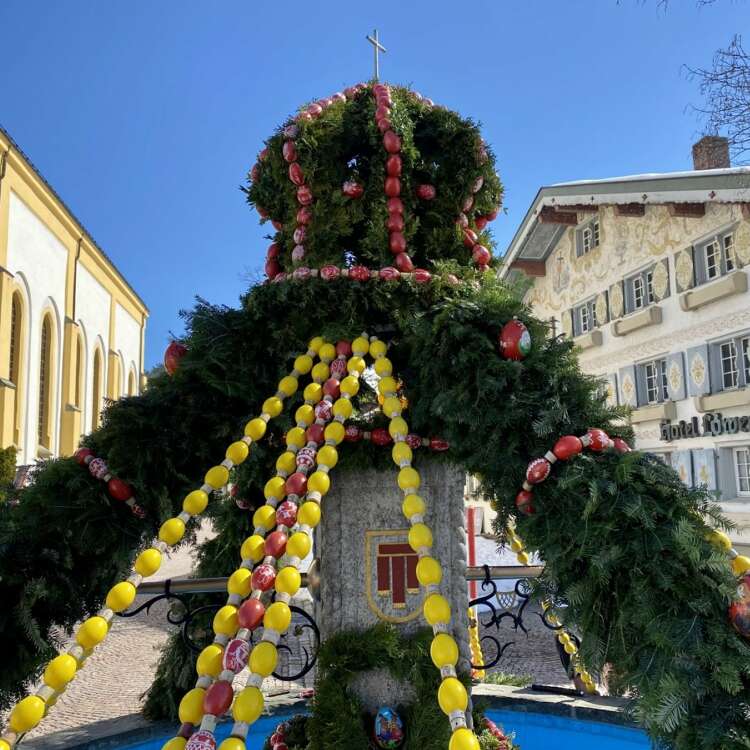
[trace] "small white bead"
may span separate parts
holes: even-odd
[[[201,730],[206,731],[213,733],[215,730],[217,722],[217,719],[214,715],[206,713],[202,718],[200,726]]]
[[[316,470],[326,474],[329,473],[330,469],[331,468],[324,464],[318,464],[316,468],[318,469]]]
[[[218,677],[218,681],[230,682],[234,679],[235,673],[230,670],[222,670]]]
[[[46,702],[48,700],[56,693],[55,689],[47,685],[43,685],[36,693],[36,695]]]
[[[423,514],[418,513],[413,515],[408,519],[411,524],[422,523],[424,522]]]
[[[426,595],[428,595],[436,593],[440,593],[440,589],[439,584],[432,583],[434,584],[428,584],[424,589]]]
[[[242,596],[238,594],[230,594],[227,599],[227,604],[234,606],[238,606],[242,601]]]
[[[285,393],[281,391],[277,391],[275,395],[278,398],[283,401],[286,397],[287,397]]]
[[[280,633],[273,629],[269,628],[265,628],[262,636],[261,640],[267,642],[277,645],[280,637]]]
[[[307,499],[310,500],[320,503],[322,498],[322,496],[320,492],[316,491],[311,491],[307,493]]]
[[[98,614],[103,619],[109,624],[113,621],[114,613],[110,608],[105,607],[100,610]]]
[[[254,440],[249,436],[246,435],[241,438],[241,441],[247,445],[249,448]]]
[[[445,679],[449,677],[456,677],[457,675],[454,665],[446,665],[440,668],[441,679]]]
[[[261,413],[260,418],[261,419],[266,422],[266,423],[270,421],[271,417],[271,415],[265,412]]]
[[[234,466],[234,462],[227,458],[226,458],[219,464],[230,471]]]
[[[281,602],[288,604],[291,600],[291,595],[286,592],[277,592],[275,600]]]
[[[143,576],[138,573],[132,573],[126,580],[137,588],[140,586],[143,580]]]
[[[582,443],[584,447],[588,447],[591,443],[592,439],[589,433],[587,433],[581,436],[580,437],[581,443]]]
[[[77,644],[68,649],[67,653],[71,656],[77,661],[80,661],[84,656],[85,650],[79,645]]]
[[[439,622],[432,625],[433,632],[434,634],[445,633],[450,634],[450,629],[448,623]]]
[[[246,685],[252,687],[261,688],[263,683],[263,677],[257,673],[251,672],[246,682]]]
[[[234,722],[230,735],[232,737],[236,737],[240,739],[245,739],[248,733],[249,729],[249,724],[245,722]]]
[[[454,731],[460,728],[466,728],[466,717],[464,711],[457,710],[450,713],[450,721],[451,729]]]
[[[554,464],[558,459],[552,451],[547,451],[544,455],[544,456],[550,464]]]
[[[287,561],[289,566],[292,566],[296,568],[299,568],[302,559],[297,556],[290,556]]]
[[[226,646],[230,639],[229,635],[221,634],[216,634],[213,639],[214,643],[222,646]]]
[[[195,685],[199,688],[206,689],[212,684],[213,680],[209,675],[204,675],[199,677],[196,681]]]
[[[297,526],[298,530],[298,531],[302,532],[308,535],[308,536],[311,535],[312,529],[312,527],[307,524],[301,524]]]
[[[185,511],[181,511],[178,515],[177,518],[178,518],[184,523],[188,523],[192,517],[191,514]]]
[[[214,488],[210,485],[206,483],[205,483],[200,487],[201,491],[202,491],[209,495],[214,491]]]

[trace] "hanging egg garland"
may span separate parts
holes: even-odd
[[[529,353],[531,349],[531,336],[526,326],[515,317],[514,319],[505,324],[501,330],[498,339],[500,353],[507,359],[519,361],[525,358]]]
[[[379,708],[375,717],[373,734],[376,745],[384,750],[395,750],[401,746],[404,740],[404,728],[402,720],[395,710],[386,706]]]

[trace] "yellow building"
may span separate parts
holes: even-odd
[[[99,423],[105,400],[138,393],[143,382],[145,325],[148,314],[147,307],[86,230],[7,133],[0,129],[0,447],[16,446],[19,464],[29,464],[40,458],[73,453],[82,437]]]

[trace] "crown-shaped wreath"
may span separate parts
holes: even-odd
[[[306,106],[269,138],[249,174],[248,201],[255,206],[263,221],[271,221],[276,232],[267,254],[265,270],[270,281],[318,276],[328,280],[342,276],[363,281],[372,278],[391,279],[410,274],[418,282],[428,281],[437,261],[452,261],[455,267],[490,269],[492,241],[485,225],[499,214],[503,190],[491,152],[482,139],[478,125],[404,87],[361,83]]]

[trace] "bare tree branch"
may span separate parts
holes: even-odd
[[[711,68],[692,68],[685,66],[690,78],[698,80],[700,93],[705,101],[701,106],[690,106],[704,121],[704,134],[723,134],[728,138],[731,150],[735,161],[745,163],[750,157],[750,55],[743,49],[741,35],[735,35],[727,48],[718,50],[714,55]]]

